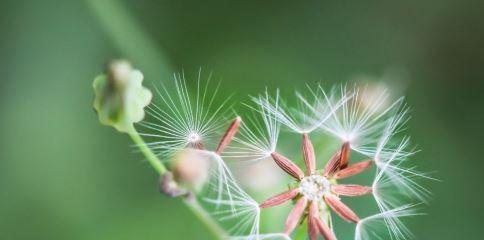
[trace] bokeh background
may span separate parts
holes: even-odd
[[[211,239],[206,230],[178,201],[162,197],[157,191],[157,176],[134,150],[129,139],[112,129],[100,125],[92,109],[92,81],[109,59],[122,57],[130,60],[145,73],[147,82],[169,81],[172,72],[183,70],[194,77],[200,67],[213,71],[216,78],[222,81],[222,91],[237,93],[234,99],[238,102],[268,86],[292,89],[311,82],[340,83],[361,78],[379,79],[390,71],[394,77],[387,84],[399,88],[413,109],[408,131],[422,151],[415,158],[422,169],[434,171],[433,176],[443,181],[428,184],[435,195],[429,206],[423,209],[428,215],[412,219],[409,223],[417,239],[481,239],[484,220],[484,162],[482,158],[484,110],[484,1],[322,1],[113,1],[103,0],[81,1],[25,1],[1,0],[0,7],[0,239]]]

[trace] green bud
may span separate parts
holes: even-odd
[[[99,117],[99,121],[103,124],[114,127],[121,132],[130,132],[133,128],[133,123],[141,121],[144,117],[144,107],[150,103],[152,96],[151,91],[142,86],[143,77],[142,73],[138,70],[133,69],[131,65],[126,61],[122,60],[117,60],[109,64],[106,74],[100,75],[94,79],[93,86],[95,94],[94,107]]]

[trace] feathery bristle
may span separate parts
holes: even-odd
[[[411,233],[408,229],[403,223],[400,218],[408,217],[412,216],[421,215],[415,211],[415,205],[404,205],[402,206],[386,210],[380,213],[361,219],[356,228],[355,233],[355,240],[378,239],[406,240],[412,237]],[[388,236],[387,238],[381,231],[387,228]]]
[[[280,128],[279,124],[273,114],[261,106],[252,107],[248,105],[254,112],[258,113],[259,117],[247,118],[246,117],[239,131],[239,136],[236,136],[233,141],[236,146],[229,146],[223,155],[229,158],[233,158],[240,161],[249,162],[256,162],[264,159],[270,156],[276,149]],[[263,102],[267,102],[272,101],[267,91],[264,96],[259,96],[258,101]],[[275,109],[279,109],[279,95],[277,94],[273,104]]]
[[[191,97],[184,75],[174,75],[174,81],[175,89],[171,89],[165,86],[156,89],[158,96],[161,100],[159,104],[149,104],[147,113],[153,118],[152,122],[144,122],[139,125],[154,133],[142,133],[141,135],[154,140],[146,145],[164,160],[169,160],[173,153],[190,146],[205,145],[212,141],[218,130],[225,125],[223,116],[228,109],[224,106],[228,103],[229,97],[222,101],[217,101],[217,96],[218,86],[212,87],[209,78],[204,86],[201,86],[201,72],[200,70],[197,82],[197,88],[195,97]]]
[[[276,99],[268,98],[267,101],[260,101],[260,98],[253,98],[254,101],[277,119],[281,123],[293,131],[299,133],[310,133],[317,129],[327,120],[331,117],[334,113],[347,99],[346,97],[341,97],[338,101],[334,102],[335,101],[333,96],[327,94],[321,86],[318,86],[315,91],[309,86],[307,86],[310,98],[306,98],[302,93],[296,92],[297,101],[295,107],[291,107],[284,103],[280,103],[277,101],[279,97],[279,92],[277,90]]]
[[[331,118],[321,126],[327,132],[337,137],[343,142],[349,142],[352,149],[363,154],[370,156],[374,154],[372,150],[379,140],[387,121],[401,116],[404,117],[407,111],[403,104],[403,98],[398,99],[387,107],[384,104],[389,101],[389,96],[386,92],[382,92],[368,101],[364,101],[364,94],[359,93],[366,89],[360,90],[355,87],[351,90],[346,86],[342,86],[340,91],[342,97],[351,98],[340,106],[331,106],[334,110]],[[383,133],[393,136],[397,129],[393,129],[393,132]],[[405,119],[401,119],[401,124],[405,123]]]

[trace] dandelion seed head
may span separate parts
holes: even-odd
[[[309,200],[314,201],[322,202],[323,196],[329,194],[330,194],[330,185],[331,185],[328,179],[323,176],[317,175],[312,175],[310,176],[304,177],[301,181],[299,185],[299,190],[301,194]]]
[[[309,173],[308,177],[291,161],[277,152],[271,153],[272,158],[286,172],[300,182],[296,193],[292,190],[278,194],[261,203],[262,208],[275,206],[292,199],[298,201],[286,220],[290,223],[289,234],[293,229],[294,223],[301,215],[302,211],[306,206],[303,200],[316,203],[320,206],[329,206],[345,220],[356,223],[356,234],[355,239],[384,239],[376,236],[373,227],[373,223],[379,220],[383,227],[387,229],[392,240],[405,240],[411,234],[399,218],[410,215],[404,206],[406,202],[414,200],[425,201],[430,192],[417,181],[418,178],[430,179],[427,175],[416,170],[414,166],[407,164],[407,160],[417,151],[409,147],[410,143],[409,137],[401,137],[399,133],[405,129],[409,111],[402,98],[392,102],[386,91],[380,91],[366,92],[355,87],[353,89],[343,86],[336,95],[334,90],[329,95],[323,90],[319,90],[319,95],[312,89],[312,96],[320,100],[315,103],[307,100],[302,94],[297,93],[298,98],[303,104],[294,109],[282,104],[277,105],[279,109],[275,110],[275,104],[262,101],[256,101],[266,111],[271,113],[278,122],[292,131],[303,135],[306,140],[309,132],[314,132],[314,125],[340,140],[343,146],[332,158],[325,167],[323,176],[312,176],[314,155],[310,142],[303,142],[304,160]],[[360,196],[368,193],[372,193],[380,214],[361,219],[348,207],[340,201],[339,195],[348,196]],[[371,187],[347,184],[338,184],[327,179],[326,176],[334,176],[343,178],[357,174],[371,166],[372,162],[376,167],[376,174]],[[352,150],[367,156],[373,159],[348,166],[349,152],[345,153],[345,144]],[[324,233],[325,239],[335,239],[331,229],[326,228],[324,223],[320,223],[320,233]],[[314,238],[314,222],[309,224],[309,234]],[[318,119],[312,115],[326,116]],[[327,212],[321,214],[328,216]]]
[[[267,89],[264,94],[252,98],[253,103],[248,105],[253,113],[253,117],[236,118],[231,124],[215,150],[206,150],[204,144],[213,137],[221,126],[228,126],[224,121],[225,101],[218,101],[198,82],[195,97],[190,97],[184,76],[177,76],[175,83],[175,91],[161,89],[162,106],[151,106],[151,116],[158,121],[144,124],[156,133],[144,135],[160,139],[149,144],[151,148],[158,151],[161,156],[176,154],[186,160],[177,162],[190,165],[187,172],[191,175],[197,170],[206,168],[206,187],[198,196],[206,202],[210,212],[220,223],[230,223],[227,232],[235,239],[288,239],[302,217],[307,217],[309,234],[321,234],[327,239],[335,239],[331,218],[333,212],[345,220],[356,224],[355,240],[378,239],[376,226],[380,225],[387,229],[392,240],[406,240],[410,233],[399,218],[415,215],[406,201],[413,199],[425,201],[431,193],[418,182],[418,178],[430,179],[427,175],[416,170],[414,165],[408,164],[408,160],[416,151],[410,147],[410,138],[400,136],[408,119],[408,110],[402,98],[392,102],[387,91],[368,91],[354,87],[341,86],[328,92],[320,86],[310,87],[304,92],[296,92],[296,105],[290,105],[281,98],[279,89],[270,95]],[[288,191],[278,194],[259,204],[237,183],[224,159],[240,162],[258,163],[270,157],[283,170],[296,180],[297,185],[292,185]],[[282,204],[294,199],[295,206],[287,218],[285,233],[260,233],[261,209]],[[282,149],[278,146],[281,127],[302,137],[301,145],[306,171],[301,170],[298,165],[279,153]],[[321,171],[317,169],[315,149],[309,138],[317,134],[336,137],[343,144]],[[358,196],[372,194],[380,213],[361,219],[339,196]],[[338,183],[339,179],[350,177],[362,172],[375,165],[375,175],[371,186]],[[349,160],[351,150],[372,158],[355,164]],[[192,153],[201,154],[208,164],[204,167],[192,164],[197,158]],[[263,172],[263,177],[272,176]]]
[[[201,141],[202,139],[202,138],[199,133],[194,132],[190,132],[187,137],[187,139],[186,139],[188,143],[196,143]]]
[[[173,155],[187,147],[194,147],[199,148],[203,145],[215,144],[214,139],[218,138],[218,133],[225,124],[225,115],[229,108],[227,104],[230,98],[219,99],[217,93],[219,89],[219,85],[215,84],[211,84],[211,74],[205,82],[201,76],[201,71],[199,71],[197,80],[194,85],[196,86],[195,91],[190,91],[184,74],[175,74],[173,82],[174,86],[170,87],[164,85],[156,88],[158,102],[148,106],[147,114],[151,116],[152,120],[144,121],[141,125],[146,132],[142,132],[141,135],[152,140],[147,145],[164,160],[169,161]]]

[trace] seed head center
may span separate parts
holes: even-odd
[[[300,183],[299,190],[300,188],[300,193],[309,200],[313,201],[317,201],[322,200],[323,196],[328,193],[329,193],[330,189],[330,183],[325,177],[317,175],[312,175],[303,178]]]
[[[200,135],[194,132],[190,133],[187,137],[187,141],[190,143],[195,143],[200,141],[201,139]]]

